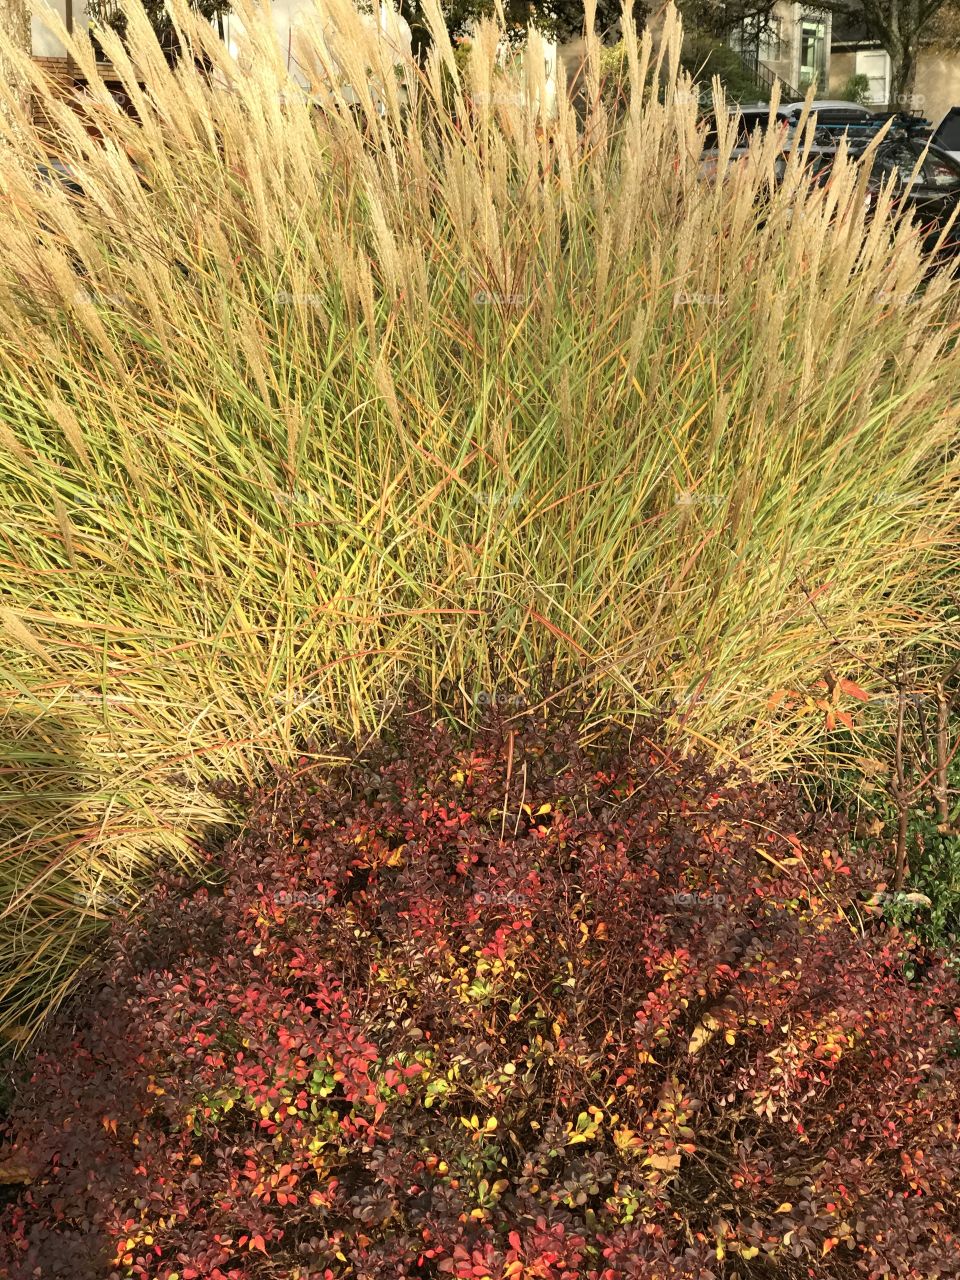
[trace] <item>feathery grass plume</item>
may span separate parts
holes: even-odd
[[[565,97],[546,112],[539,38],[531,36],[522,66],[497,66],[498,26],[481,23],[463,78],[434,3],[435,44],[423,70],[384,47],[382,31],[343,0],[325,0],[297,34],[298,81],[288,73],[269,8],[240,0],[244,56],[235,62],[208,27],[179,0],[171,6],[186,45],[214,67],[205,75],[188,55],[171,71],[141,11],[129,6],[129,48],[102,37],[139,119],[113,110],[85,32],[57,32],[89,79],[103,143],[41,82],[35,89],[85,197],[35,180],[45,141],[27,129],[0,152],[0,364],[2,767],[14,793],[0,864],[0,994],[9,1021],[27,1022],[62,993],[113,900],[133,891],[157,855],[189,860],[196,836],[225,812],[203,787],[221,775],[249,779],[291,759],[306,739],[372,733],[412,686],[441,713],[465,721],[500,692],[531,705],[564,689],[586,699],[595,725],[669,705],[684,734],[768,772],[823,746],[820,720],[766,707],[772,692],[805,687],[830,663],[869,683],[857,664],[878,661],[902,642],[940,638],[939,600],[957,550],[957,306],[947,278],[925,279],[915,232],[892,222],[887,198],[868,227],[862,175],[842,158],[827,189],[808,188],[796,161],[773,186],[774,141],[756,138],[746,159],[732,163],[727,130],[716,180],[703,179],[696,93],[679,69],[680,25],[671,9],[656,43],[626,20],[626,97],[614,111],[602,94],[597,41],[587,39],[589,104],[582,128]],[[24,801],[37,781],[26,740],[49,720],[69,726],[70,758],[42,815]]]

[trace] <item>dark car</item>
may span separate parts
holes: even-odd
[[[730,108],[729,117],[734,129],[733,147],[730,156],[731,163],[741,160],[748,154],[752,138],[772,128],[779,134],[779,154],[774,166],[775,177],[779,181],[786,163],[786,157],[795,146],[805,146],[806,138],[797,132],[796,121],[791,114],[779,108],[772,119],[769,104]],[[706,133],[700,160],[700,175],[712,180],[716,174],[719,151],[719,141],[716,117],[711,114],[705,117]],[[816,129],[810,144],[808,155],[817,155],[823,151],[836,152],[836,143],[826,132]]]
[[[48,185],[58,184],[69,194],[75,196],[83,196],[83,189],[79,182],[73,169],[65,162],[57,157],[48,156],[46,162],[37,164],[37,173],[39,178]]]
[[[810,112],[817,115],[819,120],[829,117],[851,121],[860,121],[872,118],[874,113],[868,107],[852,101],[837,99],[814,99],[810,105]],[[781,110],[798,118],[806,106],[805,101],[799,100],[794,102],[781,104]]]
[[[952,156],[952,158],[960,160],[960,107],[951,107],[946,113],[931,138],[932,144]]]
[[[960,163],[944,152],[915,137],[897,136],[882,141],[869,158],[863,156],[861,163],[871,164],[867,184],[868,210],[872,208],[885,184],[892,180],[895,204],[910,211],[915,222],[922,228],[924,248],[929,252],[934,249],[940,235],[960,201]],[[833,157],[825,153],[812,158],[807,174],[816,185],[825,185],[830,179]],[[938,258],[952,261],[960,249],[960,227],[954,225],[938,251]]]
[[[960,201],[960,164],[948,154],[915,138],[904,137],[886,140],[879,145],[872,159],[868,188],[869,195],[874,198],[884,184],[893,178],[896,202],[910,210],[915,221],[924,229],[924,247],[931,250]],[[955,254],[960,247],[960,229],[955,224],[941,250],[948,254]]]
[[[928,140],[932,127],[931,122],[922,116],[914,116],[901,112],[873,112],[857,104],[836,102],[816,102],[812,104],[811,115],[815,117],[818,135],[831,140],[835,149],[844,138],[849,150],[863,150],[884,126],[889,125],[887,137],[909,137]],[[804,104],[793,102],[782,109],[795,124],[800,119]]]

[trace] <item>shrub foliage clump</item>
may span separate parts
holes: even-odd
[[[10,1115],[8,1157],[26,1166],[32,1181],[4,1214],[0,1270],[14,1277],[256,1278],[427,1277],[613,1280],[618,1277],[926,1277],[960,1275],[958,987],[931,959],[905,982],[897,936],[858,927],[855,880],[836,824],[806,810],[794,790],[709,774],[700,760],[676,758],[654,733],[625,750],[581,751],[566,730],[489,727],[468,747],[415,720],[411,732],[322,778],[312,766],[248,798],[246,831],[215,857],[203,888],[168,880],[114,934],[109,963],[75,1009],[59,1013]]]

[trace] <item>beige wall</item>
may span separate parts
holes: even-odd
[[[960,106],[960,55],[948,54],[924,53],[919,57],[914,92],[920,98],[916,108],[936,125],[950,106]],[[829,84],[830,95],[835,96],[855,72],[856,64],[856,53],[832,53],[830,61]]]
[[[33,54],[39,57],[62,57],[66,52],[63,45],[47,28],[39,16],[34,15],[31,21]],[[64,23],[66,19],[66,0],[44,0],[44,7],[53,10]],[[86,11],[82,0],[75,0],[73,8],[75,24],[86,21]]]
[[[799,6],[789,0],[778,0],[773,9],[773,15],[780,20],[781,41],[780,46],[780,57],[776,59],[764,58],[765,64],[788,84],[795,85],[799,35],[798,16]]]
[[[936,125],[951,106],[960,106],[960,55],[927,53],[919,57],[914,91],[923,99],[920,108],[924,115]]]
[[[829,64],[828,85],[828,96],[833,99],[843,88],[851,77],[855,74],[856,60],[856,54],[852,52],[835,53],[831,52]]]

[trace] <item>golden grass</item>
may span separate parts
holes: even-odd
[[[807,192],[795,161],[782,188],[771,192],[772,143],[704,183],[692,85],[678,72],[680,27],[669,13],[659,49],[628,35],[630,105],[615,121],[598,94],[582,131],[563,99],[555,123],[538,120],[536,86],[496,72],[492,24],[474,43],[464,84],[441,27],[428,69],[397,76],[347,4],[331,0],[346,80],[381,85],[363,131],[322,79],[332,62],[319,21],[302,46],[324,114],[293,94],[263,18],[243,6],[254,70],[239,70],[181,6],[181,24],[218,66],[219,85],[186,67],[170,72],[133,8],[133,66],[118,44],[108,49],[142,118],[139,125],[111,112],[105,91],[94,92],[107,143],[92,143],[75,116],[37,84],[88,195],[81,206],[33,177],[44,146],[22,118],[0,150],[0,470],[0,655],[5,803],[0,882],[0,992],[8,1024],[29,1019],[60,997],[113,901],[159,853],[187,859],[203,826],[224,816],[204,784],[289,761],[305,736],[371,734],[411,682],[444,714],[468,722],[492,696],[535,702],[562,689],[588,699],[593,722],[632,720],[672,697],[683,732],[769,772],[823,744],[821,721],[765,709],[776,689],[806,687],[827,664],[870,683],[850,653],[873,662],[908,640],[942,640],[937,598],[957,550],[957,311],[948,280],[926,285],[914,234],[882,215],[864,227],[862,175],[841,163],[828,190]],[[75,37],[73,54],[96,83],[91,50]]]

